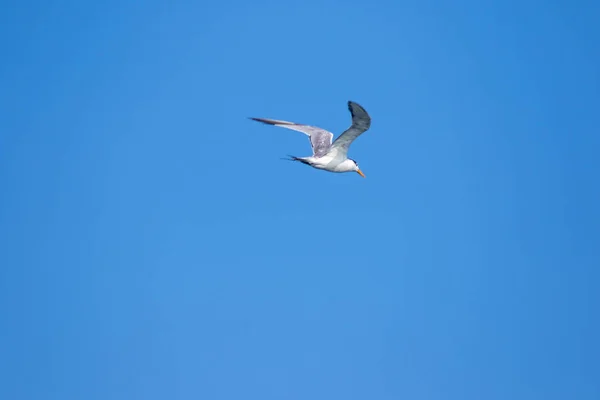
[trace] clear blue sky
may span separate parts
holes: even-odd
[[[9,400],[252,399],[452,399],[463,400],[600,399],[600,294],[600,196],[598,151],[600,147],[600,4],[596,1],[262,1],[184,2],[112,0],[102,1],[7,1],[0,12],[0,398]],[[252,123],[250,116],[284,119],[319,125],[339,134],[350,124],[346,101],[360,102],[373,117],[372,128],[350,147],[367,178],[352,174],[331,174],[279,159],[287,155],[309,155],[310,147],[304,134]]]

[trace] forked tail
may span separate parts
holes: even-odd
[[[285,160],[293,161],[297,161],[307,165],[311,165],[305,158],[288,155],[289,158],[282,158]]]

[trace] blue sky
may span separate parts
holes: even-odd
[[[600,399],[599,293],[600,236],[599,187],[600,63],[598,50],[600,6],[594,1],[305,1],[141,2],[7,1],[0,12],[0,220],[0,398],[11,399],[475,399]],[[338,134],[350,124],[346,101],[360,102],[373,118],[371,129],[353,144],[350,153],[367,176],[332,174],[279,159],[287,154],[308,156],[311,147],[303,134],[253,123],[247,117],[266,117],[319,125]]]

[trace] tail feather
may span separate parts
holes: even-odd
[[[282,158],[282,159],[290,161],[297,161],[307,165],[310,165],[310,163],[303,158],[301,157],[299,157],[288,155],[289,158]]]

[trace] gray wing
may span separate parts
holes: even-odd
[[[310,139],[314,157],[318,158],[323,156],[328,153],[332,143],[333,133],[323,130],[319,130],[310,135]]]
[[[363,107],[356,103],[349,100],[348,104],[348,108],[352,116],[352,125],[336,139],[331,146],[331,150],[336,150],[340,154],[345,156],[351,143],[359,136],[370,128],[371,121],[370,117]]]
[[[260,118],[250,118],[252,120],[297,131],[304,133],[309,136],[310,141],[313,151],[313,157],[321,157],[328,152],[332,142],[333,134],[328,131],[318,127],[280,120]]]

